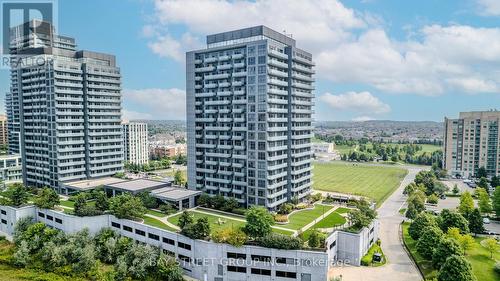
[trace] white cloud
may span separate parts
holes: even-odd
[[[380,114],[390,112],[391,109],[389,105],[384,103],[370,93],[368,92],[350,92],[338,95],[334,95],[330,93],[326,93],[318,98],[332,108],[337,110],[357,112],[367,114]]]
[[[356,117],[352,119],[352,121],[359,122],[364,122],[366,121],[375,120],[374,118],[367,116],[358,116],[360,117]]]
[[[390,93],[407,93],[431,96],[446,93],[487,93],[500,92],[500,28],[478,28],[465,25],[428,25],[416,30],[408,30],[408,40],[397,40],[389,36],[384,28],[384,21],[377,15],[348,8],[338,0],[313,0],[309,1],[261,0],[251,1],[207,0],[203,1],[187,0],[155,0],[154,22],[144,28],[143,34],[151,36],[149,46],[154,52],[163,57],[172,58],[180,62],[184,60],[185,51],[201,47],[204,35],[262,24],[281,32],[292,33],[299,47],[312,52],[317,65],[318,78],[344,83],[357,83]],[[169,32],[169,28],[176,26],[186,30],[182,35],[176,36]],[[500,2],[483,0],[482,2],[490,5],[489,11],[495,11],[496,3]]]
[[[476,0],[478,1],[479,11],[480,14],[486,16],[500,16],[500,1],[496,0]]]
[[[186,96],[185,91],[177,88],[167,89],[162,89],[152,88],[150,89],[145,89],[135,90],[125,89],[123,92],[123,96],[127,103],[133,105],[133,106],[125,106],[130,110],[130,107],[134,107],[134,111],[129,111],[132,116],[137,113],[137,116],[146,116],[149,118],[134,118],[137,119],[159,119],[180,120],[185,119],[186,113]],[[135,119],[133,118],[129,117],[131,119]]]
[[[131,110],[125,109],[122,110],[123,116],[122,120],[150,120],[155,119],[151,114],[147,113],[139,112]]]

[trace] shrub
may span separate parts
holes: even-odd
[[[305,203],[299,203],[301,204],[297,204],[295,207],[295,209],[300,210],[306,209],[309,205]]]
[[[274,223],[274,219],[272,215],[268,211],[268,210],[263,207],[256,206],[252,206],[246,213],[246,220],[247,222],[245,226],[245,230],[246,234],[252,237],[262,237],[270,234],[272,230],[271,227]]]
[[[278,212],[278,214],[285,215],[286,215],[292,212],[294,206],[292,204],[288,203],[283,203],[285,204],[280,205]]]
[[[259,245],[263,247],[280,249],[291,250],[296,250],[302,248],[302,240],[298,238],[280,234],[272,233],[265,236],[258,238],[256,241]]]
[[[229,228],[220,229],[216,231],[213,232],[211,236],[214,242],[219,243],[226,243],[236,247],[240,247],[246,243],[247,241],[247,237],[246,235],[241,229],[229,227]]]
[[[435,194],[432,194],[428,196],[427,199],[427,203],[432,204],[437,204],[439,199],[438,198]]]
[[[236,208],[235,210],[234,208],[232,212],[235,214],[236,214],[240,215],[245,216],[246,214],[247,209],[243,208]]]
[[[137,219],[142,217],[146,213],[146,209],[140,199],[127,193],[114,197],[110,199],[110,212],[118,218],[133,219]]]
[[[275,222],[284,223],[288,222],[288,217],[286,215],[276,214],[274,217]]]
[[[203,217],[198,219],[197,219],[196,223],[187,224],[182,228],[181,233],[193,239],[206,239],[210,234],[210,225],[207,217]]]
[[[169,203],[164,204],[160,205],[159,210],[163,213],[167,215],[169,215],[173,213],[175,213],[176,209]]]

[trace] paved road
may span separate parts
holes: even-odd
[[[423,280],[417,269],[405,251],[400,239],[399,226],[403,218],[398,211],[404,203],[406,199],[402,192],[405,186],[414,180],[415,176],[422,168],[407,166],[409,173],[403,180],[400,186],[382,205],[378,210],[378,216],[380,223],[380,235],[382,249],[388,260],[386,265],[379,267],[355,267],[353,266],[331,269],[330,276],[343,276],[342,281],[402,281],[414,281]]]

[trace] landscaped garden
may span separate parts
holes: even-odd
[[[400,183],[407,173],[405,169],[394,167],[388,167],[365,164],[338,162],[331,162],[327,163],[314,163],[313,179],[314,183],[313,188],[317,190],[335,192],[365,196],[370,198],[376,201],[378,206],[396,190]]]

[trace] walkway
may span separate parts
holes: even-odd
[[[407,166],[409,172],[401,183],[399,188],[387,199],[377,211],[380,224],[380,229],[379,236],[382,242],[381,246],[383,251],[387,258],[388,262],[386,265],[379,267],[356,267],[352,266],[340,267],[332,267],[330,270],[330,277],[342,275],[342,281],[398,281],[402,280],[409,281],[415,281],[422,280],[420,273],[411,259],[406,252],[401,240],[400,225],[404,217],[398,212],[401,206],[405,203],[406,199],[402,193],[405,186],[412,182],[416,174],[423,168]]]

